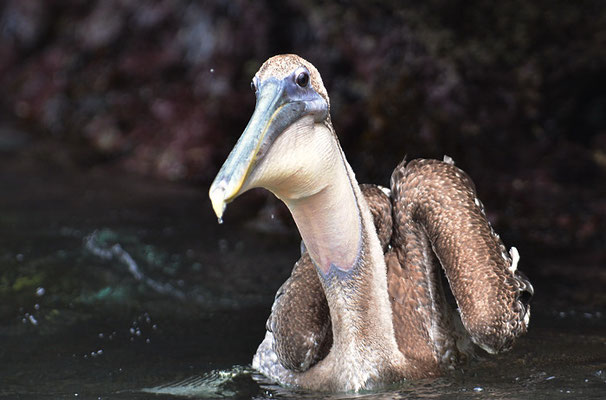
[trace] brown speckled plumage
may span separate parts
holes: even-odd
[[[529,283],[513,271],[509,270],[512,260],[502,242],[487,220],[481,203],[477,198],[474,185],[468,175],[454,165],[435,160],[414,160],[406,166],[398,166],[392,176],[391,183],[394,194],[394,217],[398,222],[394,231],[394,241],[403,243],[405,247],[410,248],[409,240],[428,240],[445,272],[460,311],[462,322],[474,343],[491,352],[509,349],[515,337],[527,330],[524,318],[529,310],[519,299]]]
[[[308,253],[304,252],[292,271],[291,277],[283,284],[277,292],[270,317],[267,322],[267,330],[274,334],[274,349],[282,365],[288,369],[300,372],[304,371],[326,356],[332,344],[332,334],[328,304],[314,266]]]

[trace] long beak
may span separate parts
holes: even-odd
[[[303,102],[289,101],[283,82],[276,79],[269,79],[260,87],[255,110],[247,126],[210,187],[209,194],[214,211],[220,222],[227,204],[248,188],[243,190],[246,180],[258,161],[264,156],[274,139],[289,125],[300,117],[305,108]]]

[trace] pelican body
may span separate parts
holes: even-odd
[[[471,179],[449,159],[402,162],[393,172],[389,189],[373,185],[359,185],[341,148],[330,119],[329,99],[319,73],[312,64],[296,55],[279,55],[266,60],[251,83],[257,98],[255,110],[246,128],[212,184],[209,193],[214,211],[220,220],[228,203],[247,190],[256,187],[266,188],[287,205],[302,237],[302,254],[290,277],[278,291],[267,325],[267,332],[253,359],[253,367],[280,384],[318,391],[359,391],[402,380],[435,376],[473,353],[473,343],[492,354],[509,349],[515,338],[526,331],[531,310],[527,301],[533,290],[531,285],[517,270],[518,254],[514,247],[508,252],[487,220]],[[443,269],[458,307],[458,313],[447,304],[439,268]]]

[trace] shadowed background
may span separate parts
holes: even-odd
[[[140,197],[169,205],[150,207],[162,222],[199,218],[214,247],[228,246],[216,237],[229,236],[223,228],[215,227],[205,191],[251,116],[255,101],[249,81],[265,59],[279,53],[297,53],[312,62],[320,71],[330,96],[332,119],[345,152],[360,182],[387,184],[392,170],[403,157],[441,158],[446,153],[471,176],[486,207],[489,218],[508,246],[517,245],[522,256],[521,268],[538,288],[536,302],[606,306],[606,83],[606,8],[602,1],[428,1],[405,5],[397,1],[248,1],[122,0],[88,1],[7,0],[0,5],[0,150],[4,213],[26,200],[31,208],[52,209],[52,199],[66,207],[62,193],[71,198],[65,218],[77,218],[80,201],[95,197],[122,204],[109,194],[90,189],[78,179],[62,181],[50,190],[43,189],[48,176],[97,176],[90,184],[126,173],[156,182],[160,195],[118,181],[105,190],[123,193],[138,189]],[[256,232],[275,229],[269,215],[278,215],[289,244],[298,240],[289,216],[280,205],[263,192],[255,192],[227,209],[235,219],[262,225],[237,237],[244,242]],[[21,267],[17,251],[5,253],[0,296],[33,306],[36,281],[18,281],[40,267]],[[279,279],[242,273],[243,287],[263,284],[277,287],[296,258],[296,244],[292,256],[279,259]],[[198,270],[180,269],[194,290],[207,279],[222,279],[202,262]],[[15,235],[13,218],[4,216],[2,232],[7,240]],[[5,302],[0,314],[5,320],[24,314]],[[171,250],[185,254],[199,236],[187,243],[175,239]],[[172,195],[187,201],[188,208],[172,204]],[[133,216],[116,213],[109,221],[124,221]],[[211,261],[216,264],[239,265],[237,257],[231,261]],[[156,276],[157,281],[174,279],[174,273]],[[129,205],[138,208],[144,201],[135,196]],[[194,222],[174,229],[198,229]],[[81,272],[99,278],[98,270]]]
[[[6,156],[30,157],[62,168],[77,169],[108,166],[167,179],[209,184],[248,120],[255,103],[248,82],[264,60],[275,53],[295,52],[312,61],[320,70],[331,97],[333,120],[345,151],[361,182],[387,183],[392,169],[403,158],[450,156],[473,177],[493,223],[513,241],[582,251],[606,247],[606,79],[606,9],[601,2],[508,1],[497,4],[492,2],[428,1],[418,5],[396,6],[397,2],[221,1],[26,1],[6,1],[1,9],[0,76],[3,92],[0,102],[0,150]]]

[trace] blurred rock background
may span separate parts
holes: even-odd
[[[359,181],[387,184],[391,171],[404,156],[441,158],[446,153],[472,176],[493,222],[510,242],[517,242],[579,252],[593,265],[606,264],[606,78],[606,6],[603,1],[483,1],[435,0],[401,5],[401,1],[346,1],[146,0],[6,0],[0,4],[0,156],[67,169],[112,168],[207,186],[245,126],[255,104],[248,82],[264,60],[277,53],[295,52],[316,64],[329,91],[334,124]]]

